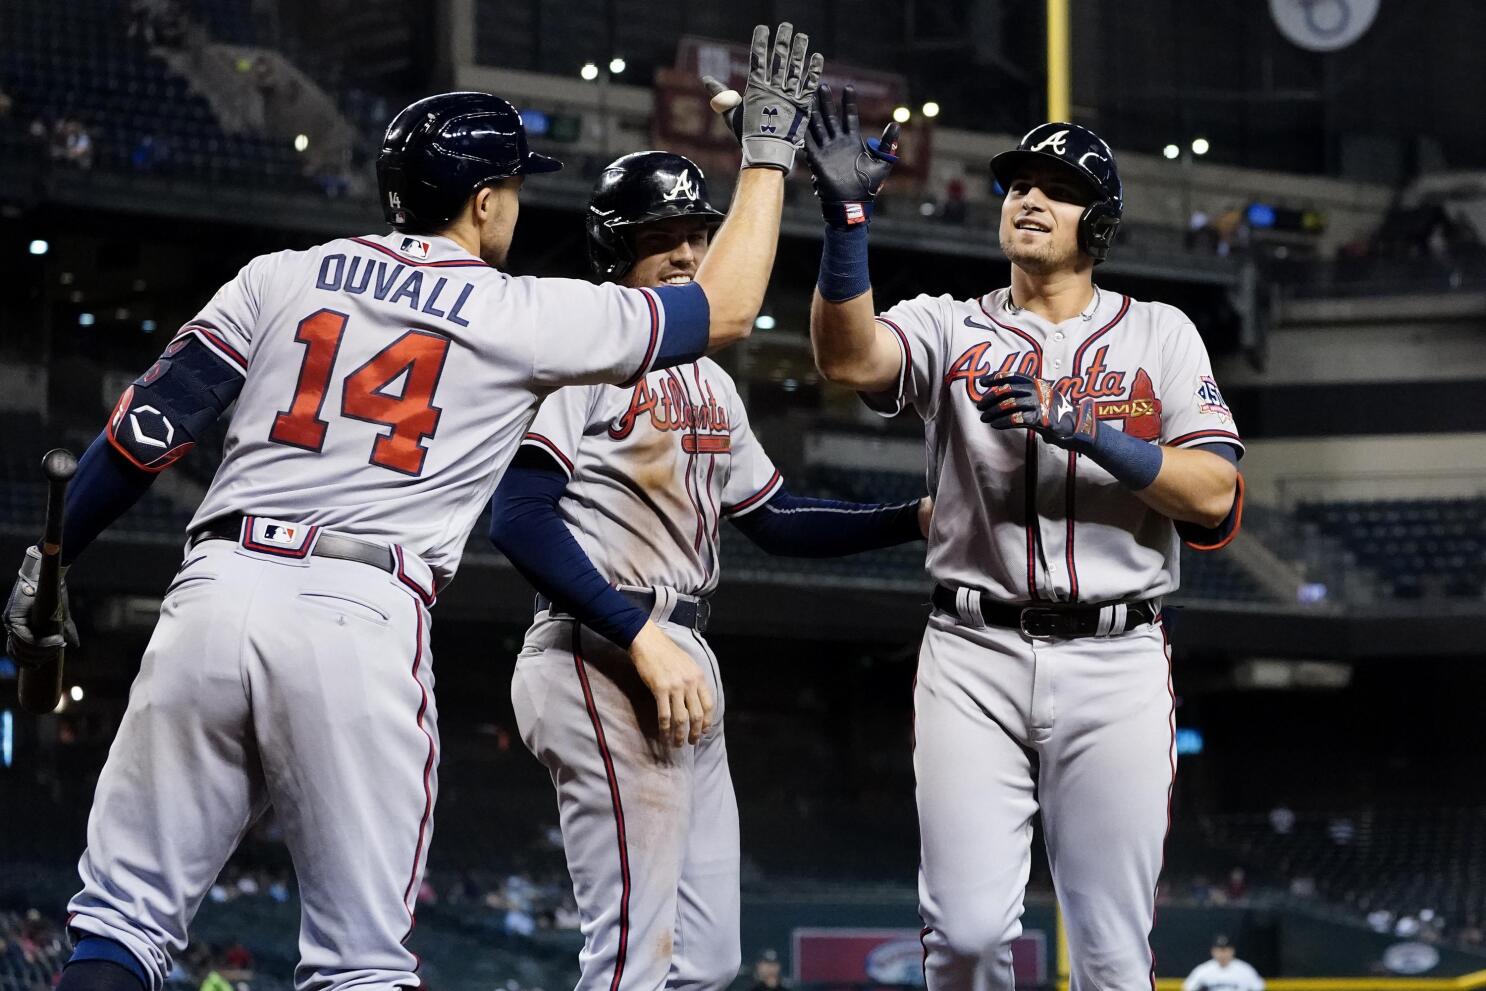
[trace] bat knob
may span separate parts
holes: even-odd
[[[56,448],[46,453],[42,460],[43,470],[48,480],[55,482],[65,482],[71,480],[77,471],[77,460],[71,452],[62,448]]]

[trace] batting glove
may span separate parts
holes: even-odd
[[[40,550],[33,546],[28,548],[6,605],[3,620],[7,635],[7,652],[22,667],[34,667],[55,660],[67,646],[79,646],[78,632],[70,614],[65,583],[66,568],[62,568],[63,580],[57,611],[46,625],[57,631],[43,634],[31,627],[31,608],[36,598],[37,583],[42,557]]]
[[[823,57],[818,53],[807,55],[809,40],[807,33],[795,34],[790,22],[780,24],[775,34],[771,57],[769,28],[765,25],[756,26],[753,36],[748,80],[740,105],[724,114],[743,148],[742,168],[764,167],[777,168],[787,173],[791,170],[796,152],[803,144],[805,130],[824,64]],[[726,86],[710,76],[702,79],[713,96],[726,91]]]
[[[1030,428],[1050,443],[1088,455],[1094,448],[1098,425],[1094,400],[1087,398],[1075,404],[1064,392],[1055,391],[1052,382],[1026,375],[983,376],[978,382],[986,394],[977,403],[983,421],[998,429]]]
[[[854,88],[846,85],[842,94],[840,119],[835,116],[829,85],[821,85],[816,95],[816,109],[809,122],[805,144],[805,151],[814,187],[827,224],[840,228],[869,221],[875,197],[887,180],[896,161],[900,127],[896,122],[889,122],[879,139],[865,140],[861,135]]]

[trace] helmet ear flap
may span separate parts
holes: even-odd
[[[587,220],[587,242],[590,267],[595,276],[604,280],[617,280],[622,278],[634,264],[634,252],[629,240],[621,230],[609,226],[591,216]]]
[[[1078,239],[1080,249],[1092,257],[1097,264],[1105,260],[1121,221],[1121,215],[1118,209],[1108,202],[1103,200],[1092,203],[1086,207],[1078,222]]]

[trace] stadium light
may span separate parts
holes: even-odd
[[[140,326],[142,332],[147,334],[152,333],[156,330],[156,321],[152,319],[143,319]]]
[[[1180,154],[1180,148],[1175,144],[1167,144],[1163,150],[1164,157],[1169,160],[1175,160]]]
[[[84,696],[84,689],[79,685],[75,685],[70,688],[69,694],[73,702],[79,702],[83,700]]]
[[[923,104],[921,110],[924,117],[932,119],[937,117],[940,112],[940,107],[938,103],[934,101],[928,101]]]
[[[599,73],[597,65],[592,62],[585,62],[580,70],[580,77],[586,81],[592,81],[596,79]]]
[[[894,121],[900,124],[907,123],[911,117],[911,111],[905,106],[899,106],[893,112],[892,116]]]
[[[305,133],[299,133],[294,139],[293,146],[297,152],[302,153],[306,151],[309,145],[309,138]]]
[[[1205,155],[1210,149],[1210,144],[1208,140],[1202,137],[1198,137],[1192,141],[1191,148],[1192,152],[1198,156]]]
[[[35,239],[30,242],[29,247],[29,253],[35,256],[39,256],[47,254],[49,250],[49,243],[43,239]]]
[[[767,314],[759,314],[756,318],[754,324],[756,329],[768,331],[773,329],[778,325],[774,316]]]
[[[621,57],[615,56],[609,63],[609,70],[611,74],[616,75],[621,74],[625,71],[627,64],[625,60]]]
[[[95,315],[90,312],[81,312],[78,317],[78,324],[85,327],[94,325],[95,321]]]

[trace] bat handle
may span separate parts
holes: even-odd
[[[42,466],[49,487],[35,597],[28,619],[31,629],[43,637],[61,633],[60,566],[66,487],[77,471],[77,459],[67,450],[59,448],[50,451],[43,457]],[[20,670],[18,678],[18,697],[24,708],[33,713],[43,714],[54,710],[61,695],[64,672],[64,654],[60,651],[57,658],[34,668]]]

